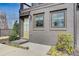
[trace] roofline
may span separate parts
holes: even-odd
[[[56,4],[52,3],[45,4],[47,3],[36,6],[33,6],[29,8],[21,10],[20,13],[22,14],[23,13],[30,12],[31,11],[40,9],[45,8],[52,6],[54,6],[63,4],[65,3],[54,3]]]

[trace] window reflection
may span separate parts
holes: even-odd
[[[37,14],[39,15],[35,15],[35,27],[43,27],[44,25],[44,15],[42,14]]]
[[[50,26],[54,27],[61,28],[65,27],[65,17],[64,19],[65,14],[64,13],[66,12],[62,11],[60,12],[52,12],[52,25]]]

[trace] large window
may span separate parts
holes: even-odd
[[[44,27],[44,14],[42,13],[43,14],[38,14],[34,15],[34,27]]]
[[[51,27],[58,28],[65,28],[65,10],[60,10],[62,11],[57,11],[51,12]]]

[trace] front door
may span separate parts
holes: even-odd
[[[24,32],[23,36],[25,39],[29,39],[29,18],[24,18]]]

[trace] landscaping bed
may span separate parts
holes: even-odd
[[[51,56],[69,56],[69,54],[64,51],[58,51],[55,47],[54,45],[53,47],[51,47],[47,54]]]
[[[71,33],[63,32],[61,33],[59,33],[58,36],[58,40],[55,46],[53,47],[51,47],[51,48],[47,54],[49,55],[56,56],[65,56],[72,55],[74,51],[73,42],[73,37]]]

